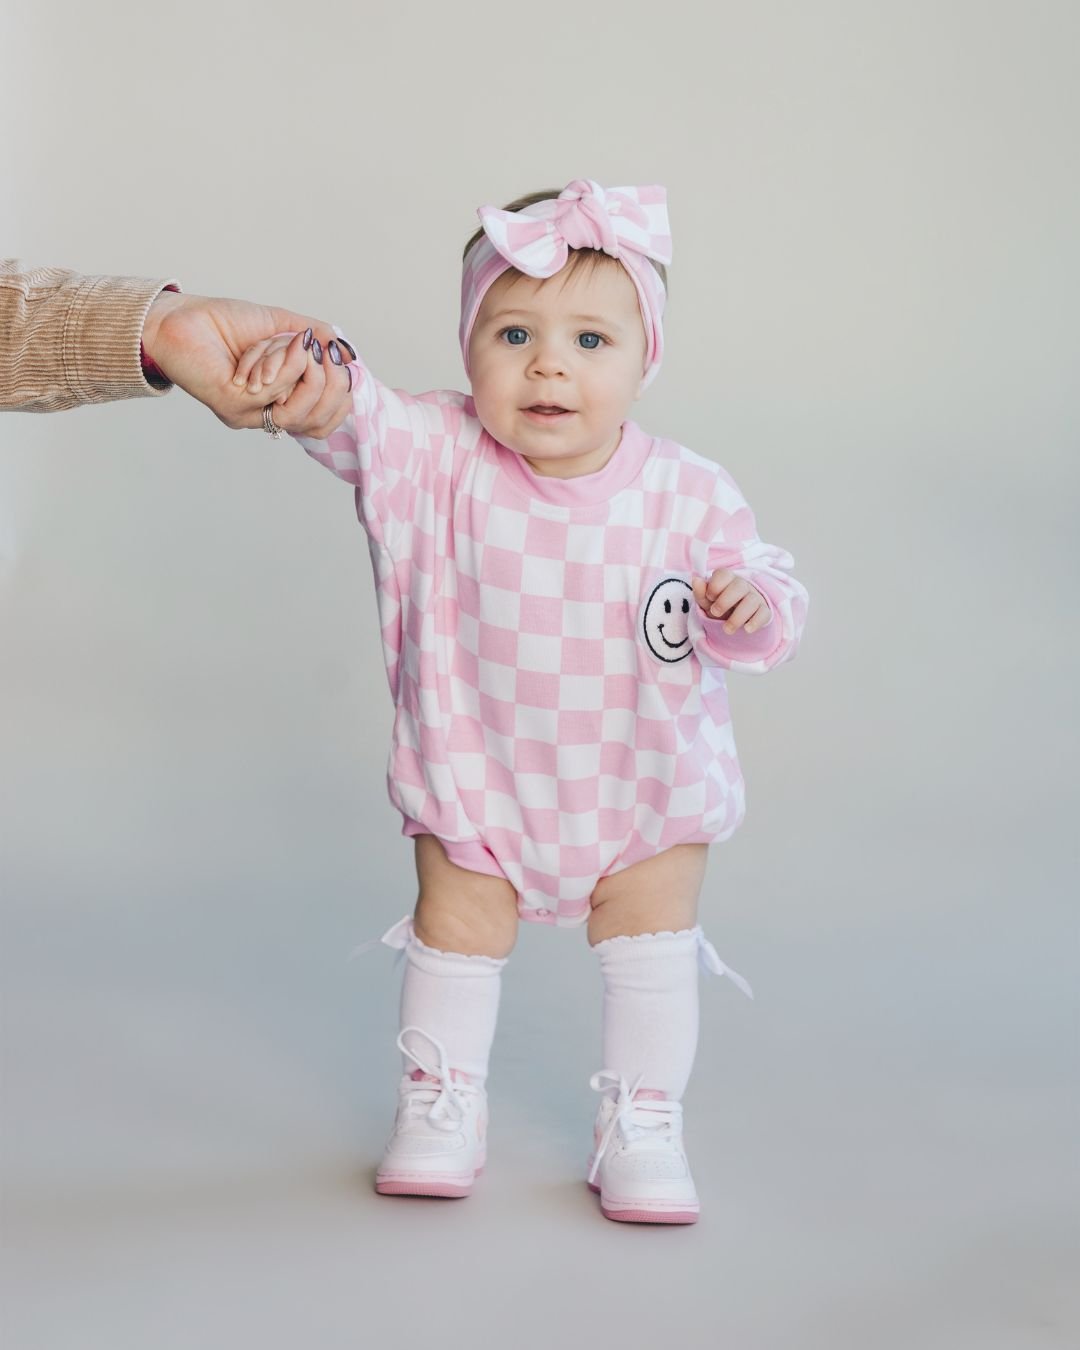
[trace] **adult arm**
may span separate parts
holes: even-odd
[[[86,276],[62,267],[28,267],[16,259],[0,259],[0,409],[35,412],[59,411],[87,404],[127,398],[160,396],[173,386],[149,361],[145,369],[140,348],[145,320],[156,298],[166,289],[180,289],[176,280],[133,277]]]
[[[26,269],[13,259],[0,263],[0,408],[38,412],[58,411],[87,403],[164,393],[175,383],[232,429],[261,427],[263,408],[293,387],[286,375],[254,394],[232,383],[238,359],[252,344],[276,333],[309,329],[326,345],[335,331],[320,320],[285,309],[242,300],[179,293],[179,283],[132,277],[86,277],[62,268]]]

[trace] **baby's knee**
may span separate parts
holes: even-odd
[[[419,893],[414,920],[414,931],[421,942],[436,949],[470,955],[486,955],[498,958],[508,955],[516,941],[518,925],[517,892],[506,878],[473,871],[450,862],[440,841],[433,835],[421,834],[415,840]]]
[[[457,889],[421,890],[414,917],[414,930],[418,939],[426,945],[444,951],[501,958],[508,956],[516,942],[518,926],[516,895],[509,883],[493,878],[483,878],[491,884]]]
[[[516,913],[509,917],[501,908],[497,913],[478,906],[459,906],[444,898],[434,903],[421,898],[417,904],[414,920],[414,932],[421,943],[439,950],[469,955],[485,955],[496,958],[508,957],[516,942],[518,919]]]
[[[590,898],[588,941],[591,947],[615,935],[635,935],[664,930],[678,931],[695,926],[699,894],[707,862],[707,844],[692,843],[677,845],[599,879]]]

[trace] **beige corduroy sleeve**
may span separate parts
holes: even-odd
[[[58,267],[27,267],[17,259],[0,259],[0,410],[51,412],[97,402],[163,394],[173,387],[168,381],[151,384],[142,371],[140,345],[144,321],[153,299],[168,285],[179,287],[178,281],[132,277],[86,276]]]

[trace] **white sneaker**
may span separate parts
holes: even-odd
[[[473,1084],[464,1072],[449,1067],[444,1045],[420,1027],[404,1027],[396,1040],[399,1048],[420,1066],[399,1080],[399,1098],[393,1130],[376,1173],[375,1191],[383,1194],[464,1197],[470,1194],[475,1177],[482,1171],[486,1158],[488,1111],[486,1090]],[[438,1051],[438,1067],[428,1065],[404,1044],[405,1033],[413,1030],[426,1037]]]
[[[662,1223],[694,1223],[699,1218],[700,1206],[682,1141],[682,1104],[654,1090],[637,1091],[643,1075],[629,1089],[623,1076],[608,1069],[591,1075],[590,1086],[601,1093],[614,1086],[619,1090],[616,1097],[605,1095],[600,1104],[594,1128],[594,1147],[589,1163],[587,1181],[590,1189],[599,1193],[602,1213],[611,1220]]]

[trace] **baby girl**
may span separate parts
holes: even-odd
[[[374,1182],[382,1195],[468,1196],[486,1158],[488,1066],[505,967],[521,920],[554,928],[586,928],[603,977],[602,1066],[589,1080],[600,1096],[586,1178],[610,1220],[694,1223],[700,1208],[682,1137],[682,1100],[698,1046],[698,967],[729,976],[752,998],[748,982],[723,964],[696,919],[709,845],[728,839],[745,818],[745,792],[730,720],[724,672],[763,673],[794,657],[809,607],[789,553],[758,538],[754,514],[726,469],[670,439],[645,432],[627,413],[660,369],[671,237],[662,186],[606,188],[581,178],[497,208],[485,205],[464,252],[459,339],[472,394],[442,389],[416,395],[381,384],[340,333],[324,350],[310,331],[262,341],[240,359],[236,379],[254,392],[285,376],[292,386],[263,415],[268,432],[290,431],[312,458],[352,485],[374,570],[383,649],[395,713],[388,769],[389,794],[415,844],[418,902],[381,940],[405,958],[397,1045],[404,1055],[395,1122]]]

